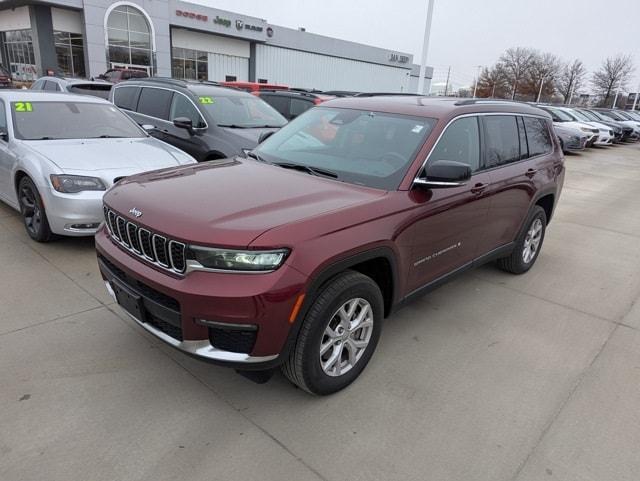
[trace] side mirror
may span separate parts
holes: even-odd
[[[258,139],[258,144],[262,143],[272,135],[276,132],[272,131],[266,131],[261,133]]]
[[[194,135],[193,124],[191,119],[184,117],[178,117],[172,120],[175,127],[185,129],[192,135]]]
[[[446,160],[439,160],[431,163],[427,166],[422,175],[418,177],[414,180],[414,184],[430,188],[444,188],[461,186],[471,179],[472,172],[470,166],[461,162]]]
[[[3,142],[8,142],[8,131],[3,128],[0,128],[0,140],[5,141]]]

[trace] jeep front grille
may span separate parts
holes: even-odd
[[[186,268],[186,246],[182,243],[140,227],[135,223],[127,220],[114,211],[104,206],[105,223],[111,236],[121,247],[139,257],[165,270],[183,275]]]

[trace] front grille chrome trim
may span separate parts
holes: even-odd
[[[186,258],[186,245],[181,242],[168,239],[164,236],[150,231],[140,226],[134,222],[129,221],[105,205],[104,210],[106,221],[108,231],[112,240],[122,248],[137,257],[149,263],[166,271],[183,276],[186,272],[187,261]],[[156,239],[160,240],[164,248],[167,262],[165,263],[161,261],[162,257],[158,255],[156,244]],[[178,245],[182,250],[182,259],[174,259],[171,250],[171,245]],[[147,237],[151,251],[147,251],[143,237]],[[139,250],[135,247],[136,243],[132,239],[133,235],[139,246]],[[183,269],[175,268],[182,263]],[[119,229],[122,224],[123,228]]]

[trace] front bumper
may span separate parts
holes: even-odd
[[[116,245],[102,228],[96,235],[96,245],[101,273],[110,290],[131,317],[146,330],[173,347],[200,359],[241,369],[264,369],[281,364],[292,328],[289,318],[298,296],[304,289],[305,276],[285,264],[274,272],[262,274],[238,274],[196,271],[181,277],[162,271],[131,255]],[[126,296],[119,289],[141,299],[143,307],[139,312],[127,306]],[[247,334],[243,328],[250,328],[253,336],[249,344],[239,338]],[[237,348],[240,341],[246,349]]]
[[[49,189],[43,199],[50,227],[53,233],[68,236],[93,236],[98,230],[100,225],[103,221],[102,200],[105,191],[86,191],[75,194],[63,194]]]

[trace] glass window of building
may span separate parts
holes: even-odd
[[[172,50],[172,74],[173,78],[189,80],[208,80],[208,56],[207,52],[174,47]]]
[[[153,57],[151,31],[150,25],[142,12],[134,7],[122,4],[111,11],[107,20],[108,59],[110,67],[125,66],[146,67],[151,75],[153,67]]]
[[[7,67],[11,70],[11,75],[14,80],[25,81],[32,81],[36,79],[37,73],[31,30],[27,29],[24,30],[17,30],[5,32],[3,36],[4,45],[6,50],[8,64]]]
[[[82,35],[68,32],[54,31],[54,40],[57,57],[58,67],[65,76],[76,77],[85,77],[84,53],[83,40]]]

